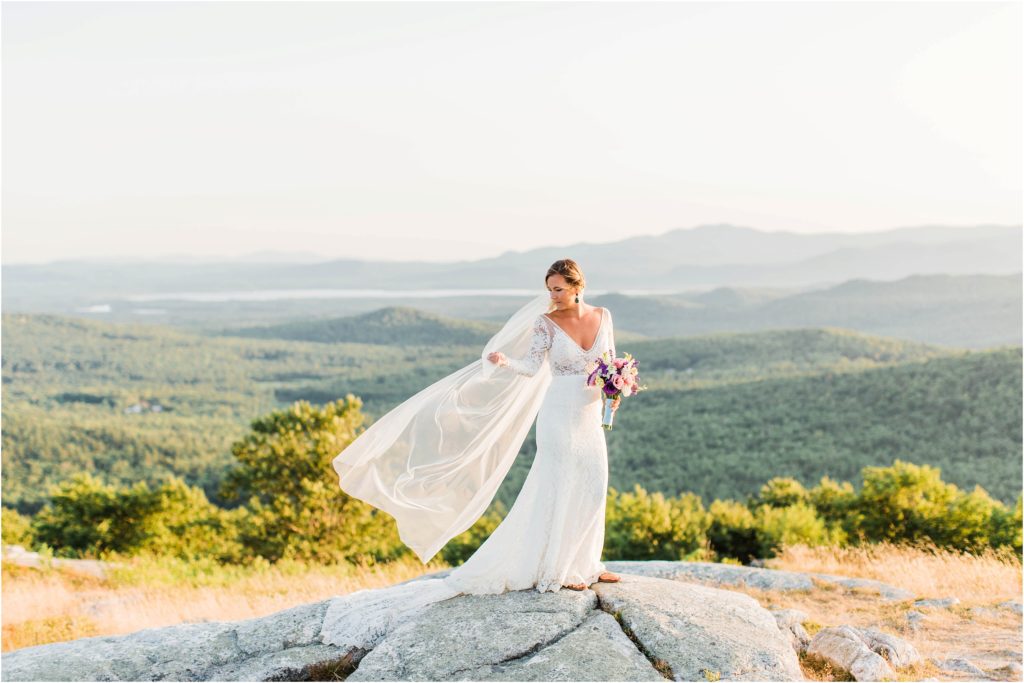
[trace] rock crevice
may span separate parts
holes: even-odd
[[[666,662],[658,658],[649,650],[644,645],[628,625],[623,622],[622,613],[618,611],[611,611],[601,600],[598,595],[598,604],[600,608],[607,613],[611,614],[622,631],[627,636],[637,649],[650,663],[652,667],[667,680],[676,680],[670,665]]]

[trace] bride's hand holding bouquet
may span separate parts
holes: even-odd
[[[619,404],[622,397],[628,397],[647,388],[639,384],[638,369],[638,361],[627,352],[624,357],[612,358],[609,353],[605,351],[599,360],[590,362],[587,367],[588,374],[586,382],[587,386],[596,386],[602,390],[604,399],[604,413],[602,424],[606,430],[612,429],[613,415]]]

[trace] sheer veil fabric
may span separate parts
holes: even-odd
[[[545,315],[551,302],[546,291],[522,307],[486,345],[479,360],[431,385],[378,420],[333,460],[343,490],[393,515],[401,538],[425,563],[454,536],[471,527],[483,513],[512,464],[535,418],[537,422],[537,453],[520,493],[503,521],[469,559],[442,578],[416,579],[384,589],[356,591],[330,600],[321,631],[322,642],[341,646],[371,648],[394,626],[427,605],[462,594],[491,594],[530,588],[554,592],[567,583],[594,583],[605,569],[599,558],[603,547],[608,468],[599,388],[585,386],[586,365],[606,351],[615,352],[610,312],[602,310],[602,322],[592,346],[585,350]],[[508,367],[498,367],[485,359],[493,351],[502,351],[509,360]]]
[[[499,351],[512,358],[523,356],[531,346],[533,322],[550,308],[549,293],[543,292],[518,310],[485,346],[481,358],[424,389],[377,420],[332,461],[342,490],[394,516],[401,539],[425,564],[452,538],[470,528],[484,513],[511,466],[537,414],[552,374],[546,367],[531,376],[510,372],[486,360],[489,353]]]

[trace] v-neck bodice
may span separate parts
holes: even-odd
[[[577,342],[559,325],[549,316],[545,315],[545,316],[554,326],[559,331],[575,344],[579,349],[585,353],[592,352],[601,336],[604,326],[606,309],[601,308],[601,319],[593,341],[588,349],[585,349]]]
[[[602,307],[602,320],[595,339],[590,348],[586,351],[547,315],[539,315],[535,321],[531,346],[523,358],[508,358],[508,365],[519,374],[532,375],[536,373],[542,362],[547,358],[553,376],[580,375],[587,375],[586,367],[589,363],[598,360],[606,351],[614,357],[615,351],[613,326],[610,312]]]

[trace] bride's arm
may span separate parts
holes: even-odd
[[[538,316],[533,329],[533,335],[530,348],[522,359],[510,358],[499,352],[493,353],[488,356],[489,360],[503,366],[507,366],[518,374],[532,376],[539,370],[551,345],[553,332],[545,321],[544,316]]]

